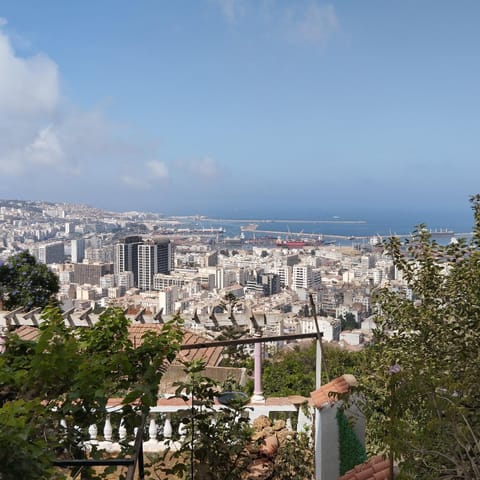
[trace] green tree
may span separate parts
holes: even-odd
[[[315,388],[316,342],[312,342],[307,348],[296,347],[290,351],[281,351],[270,360],[265,361],[262,378],[264,391],[267,396],[285,396],[297,394],[308,397]],[[325,343],[323,347],[324,361],[324,368],[322,368],[322,382],[326,382],[332,379],[347,373],[358,375],[362,370],[363,352],[351,352]]]
[[[252,363],[251,359],[244,349],[244,345],[232,345],[224,347],[223,358],[221,362],[221,366],[228,367],[237,367],[239,368],[246,367],[251,370],[252,368]],[[221,327],[221,333],[216,338],[217,341],[235,340],[241,338],[246,335],[246,331],[243,327],[232,325]]]
[[[145,412],[156,403],[159,382],[167,361],[172,361],[179,347],[182,334],[175,321],[166,324],[160,335],[145,334],[139,347],[134,348],[128,337],[129,321],[120,309],[110,308],[105,311],[92,329],[71,329],[65,326],[61,311],[56,307],[47,307],[43,312],[44,323],[40,326],[40,335],[36,342],[22,341],[14,333],[8,336],[5,353],[0,356],[0,477],[4,480],[23,478],[34,479],[60,478],[52,467],[52,460],[59,455],[65,458],[80,458],[86,454],[81,444],[86,438],[86,432],[77,428],[99,423],[105,419],[107,399],[111,397],[123,397],[124,408],[123,413],[125,424],[130,427],[138,423],[139,416],[136,412]],[[66,422],[66,427],[60,427],[60,421]],[[135,401],[135,408],[129,405]]]
[[[222,300],[219,305],[223,310],[223,311],[227,310],[229,311],[234,309],[235,307],[239,302],[239,301],[238,297],[231,292],[227,292],[224,296]]]
[[[267,480],[312,480],[314,472],[314,457],[313,446],[310,438],[307,432],[291,433],[280,445],[277,453],[274,459],[274,464],[272,473]]]
[[[474,234],[470,244],[463,240],[443,246],[434,241],[424,225],[419,225],[404,246],[398,238],[392,238],[384,245],[412,292],[413,299],[390,288],[382,288],[375,295],[378,328],[374,336],[374,345],[369,349],[367,368],[361,381],[368,424],[369,445],[372,450],[385,452],[400,463],[402,478],[443,479],[480,479],[480,390],[478,386],[478,364],[480,354],[480,195],[471,198],[475,221]]]
[[[178,383],[176,395],[185,399],[193,398],[192,407],[184,411],[182,422],[186,427],[186,435],[179,450],[172,452],[167,451],[164,457],[177,459],[173,467],[167,468],[161,463],[156,468],[166,473],[175,475],[180,478],[187,478],[191,480],[221,480],[228,479],[235,480],[240,479],[251,463],[252,459],[247,450],[247,445],[253,445],[252,436],[253,431],[250,425],[248,413],[244,406],[249,397],[234,397],[220,409],[214,409],[214,399],[217,394],[218,384],[211,379],[203,375],[205,364],[200,361],[194,361],[185,364],[185,370],[188,375],[187,382]]]
[[[56,274],[48,270],[47,266],[43,264],[39,264],[33,256],[26,251],[9,257],[6,263],[0,266],[0,297],[6,309],[12,309],[23,307],[27,310],[37,307],[45,307],[59,290],[59,282]]]
[[[358,328],[357,322],[356,322],[354,314],[350,312],[347,312],[344,316],[340,316],[341,324],[341,330],[350,330]]]

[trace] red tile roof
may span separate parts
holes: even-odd
[[[200,359],[204,361],[207,366],[218,366],[222,359],[223,347],[210,347],[208,348],[203,348],[187,350],[182,350],[177,356],[177,360],[181,359],[183,361],[190,361]],[[209,340],[190,332],[186,331],[185,330],[182,344],[187,345],[192,345],[194,344],[208,342]]]
[[[381,455],[373,457],[362,464],[358,465],[341,476],[338,480],[393,480],[390,475],[390,465],[388,459]]]
[[[196,359],[203,360],[207,366],[218,366],[222,358],[223,347],[212,347],[208,348],[204,348],[188,350],[182,350],[177,356],[175,363],[179,361],[190,361]],[[129,327],[129,337],[134,347],[141,345],[144,333],[148,331],[153,331],[160,334],[163,326],[160,324],[134,324]],[[21,339],[36,341],[40,334],[38,327],[28,326],[22,326],[14,331]],[[206,342],[208,340],[185,330],[182,344],[186,345]]]
[[[40,330],[36,327],[27,325],[23,325],[18,328],[14,331],[15,334],[19,336],[20,339],[27,341],[36,341],[40,335]]]
[[[312,392],[311,393],[311,400],[314,406],[320,409],[337,401],[336,395],[331,394],[345,394],[349,392],[351,387],[356,385],[356,381],[354,375],[343,375],[322,386],[318,389]]]
[[[211,347],[209,348],[203,348],[187,350],[183,350],[179,352],[174,363],[178,363],[180,361],[203,360],[207,366],[218,366],[222,358],[223,347]],[[164,326],[161,324],[134,324],[129,327],[129,337],[133,345],[137,346],[141,345],[144,333],[148,331],[153,331],[159,334]],[[182,343],[184,345],[190,345],[207,342],[208,340],[188,331],[185,331]]]

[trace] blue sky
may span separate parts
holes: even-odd
[[[378,211],[385,215],[415,212],[421,221],[421,215],[470,216],[468,196],[480,191],[480,4],[476,1],[409,1],[228,0],[136,1],[113,0],[70,2],[59,0],[2,0],[0,10],[0,198],[19,198],[86,203],[113,210],[145,210],[176,214],[197,213],[232,216],[308,216],[322,218],[329,215],[364,217]]]

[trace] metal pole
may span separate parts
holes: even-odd
[[[322,426],[320,409],[316,407],[315,412],[315,480],[322,480]],[[322,337],[319,328],[315,305],[314,303],[312,293],[309,297],[316,328],[316,389],[321,388],[322,360],[322,342],[321,344]]]

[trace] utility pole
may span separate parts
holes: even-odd
[[[316,407],[315,412],[315,480],[322,480],[322,426],[320,409]],[[316,382],[315,386],[317,390],[321,387],[322,363],[322,334],[320,333],[316,311],[316,307],[311,293],[309,295],[310,304],[315,322],[316,334]]]

